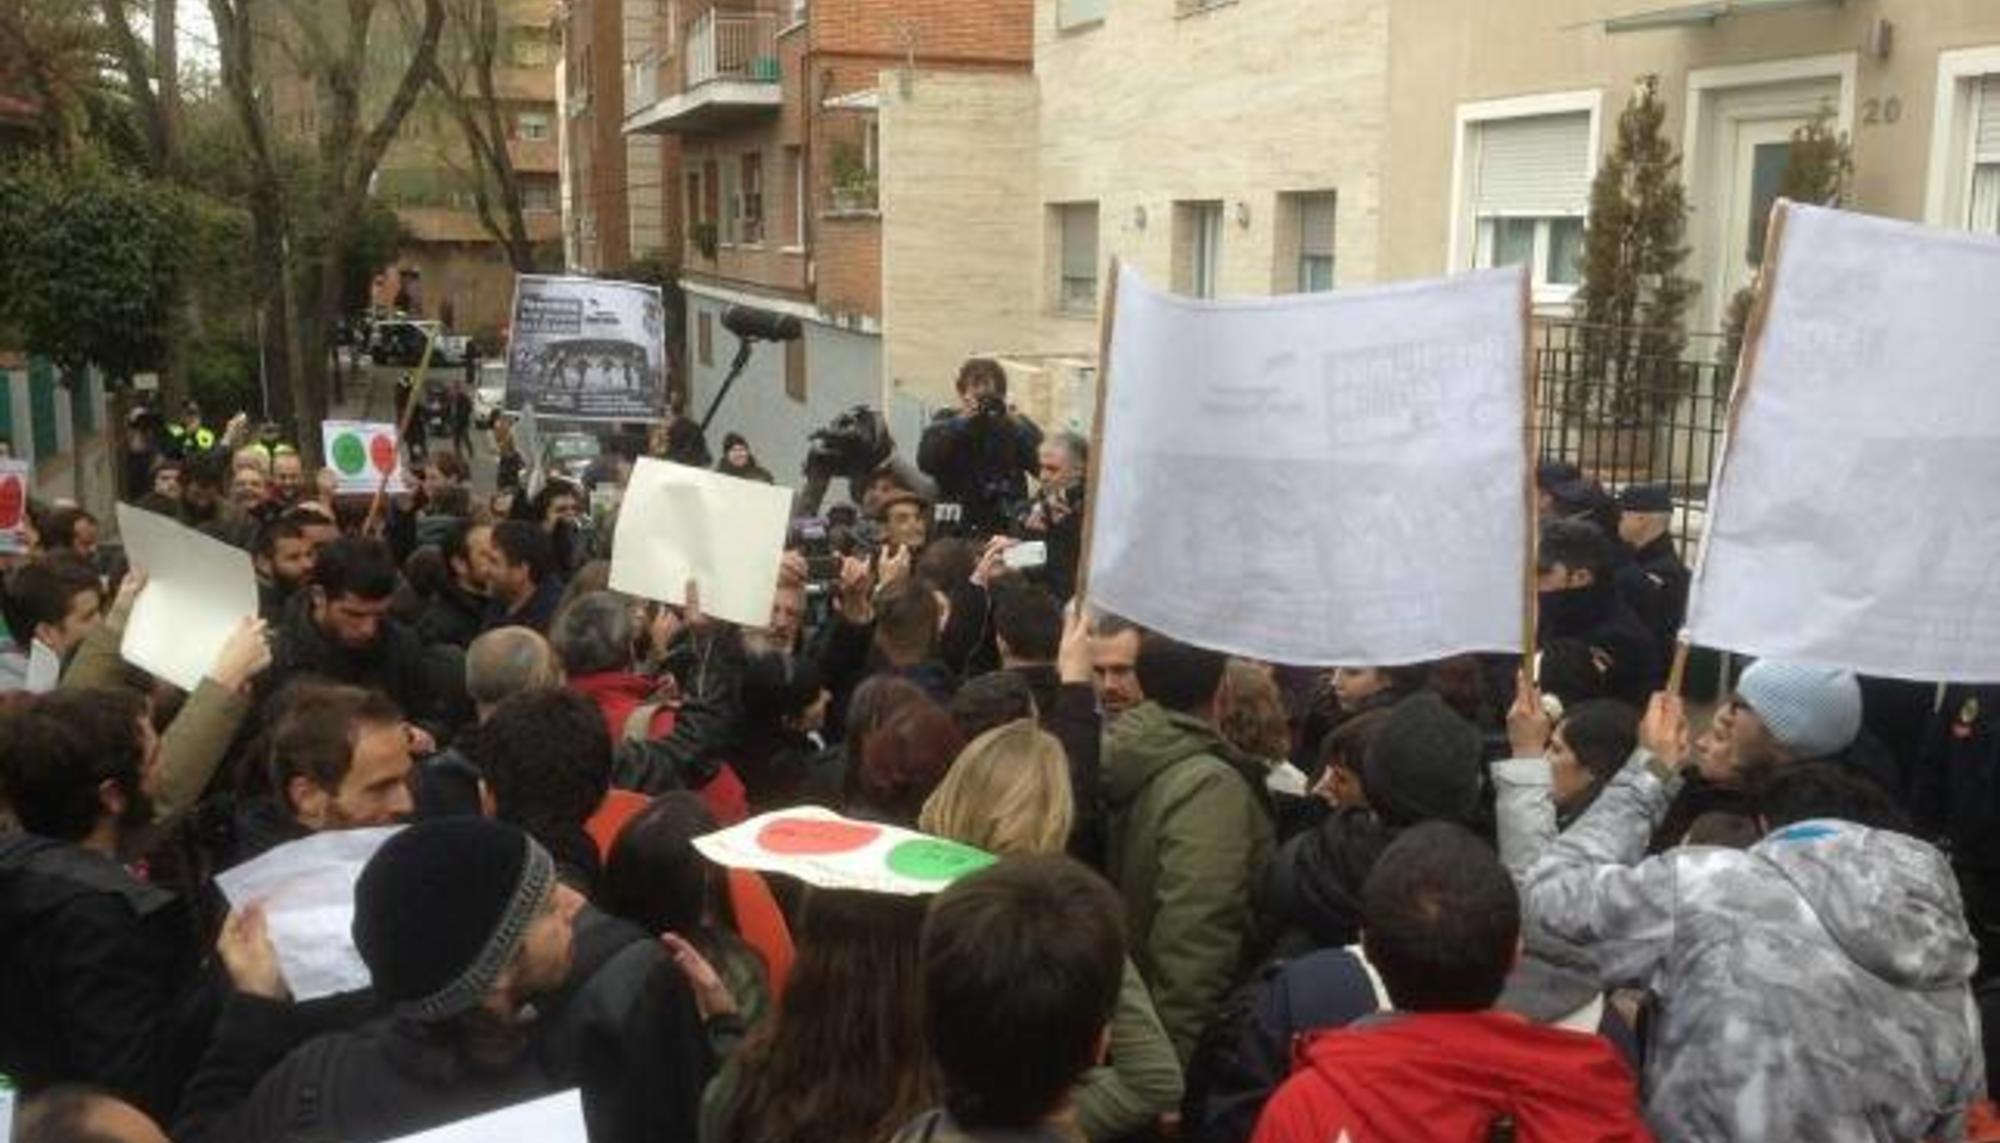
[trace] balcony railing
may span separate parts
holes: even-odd
[[[624,103],[623,114],[628,117],[646,109],[659,100],[662,94],[660,79],[664,55],[656,50],[649,50],[625,64]]]
[[[781,77],[776,51],[777,13],[768,12],[736,12],[711,9],[689,23],[684,41],[684,80],[687,91],[715,81],[778,83]]]

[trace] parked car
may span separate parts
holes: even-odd
[[[427,340],[436,339],[430,359],[433,366],[463,365],[471,352],[470,338],[451,334],[437,321],[409,319],[386,319],[375,322],[369,332],[367,348],[372,364],[414,366],[422,361]]]
[[[594,434],[578,431],[563,431],[546,436],[543,443],[541,463],[542,471],[548,475],[559,475],[576,481],[581,484],[585,482],[585,475],[602,452],[601,442]]]
[[[473,393],[473,420],[476,427],[483,429],[490,428],[498,416],[504,411],[507,379],[507,364],[503,361],[481,363]]]

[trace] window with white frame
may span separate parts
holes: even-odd
[[[1178,293],[1197,298],[1217,297],[1221,254],[1223,204],[1219,202],[1181,202],[1175,204],[1174,223],[1174,244],[1176,253],[1175,286]]]
[[[546,141],[550,136],[550,126],[548,114],[540,112],[521,112],[516,119],[516,138],[525,141]]]
[[[1587,111],[1479,120],[1469,124],[1467,141],[1472,173],[1467,193],[1472,223],[1472,265],[1480,268],[1527,264],[1538,301],[1565,300],[1581,280],[1580,264],[1591,177],[1591,122]]]
[[[1052,207],[1058,240],[1060,268],[1056,307],[1061,311],[1088,313],[1093,312],[1097,304],[1099,237],[1099,207],[1095,202],[1062,204]]]
[[[1971,103],[1969,178],[1963,222],[1965,228],[1985,234],[2000,234],[2000,73],[1981,76],[1974,84]]]

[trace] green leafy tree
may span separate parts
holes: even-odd
[[[1635,423],[1655,416],[1681,396],[1674,389],[1687,372],[1660,364],[1677,360],[1685,346],[1684,316],[1699,287],[1680,272],[1690,251],[1685,241],[1688,206],[1681,175],[1681,157],[1664,132],[1665,107],[1658,95],[1657,77],[1642,78],[1619,118],[1616,141],[1593,181],[1577,301],[1582,330],[1584,373],[1570,385],[1569,404],[1581,408],[1602,392],[1601,410],[1620,423]]]
[[[65,166],[35,158],[0,173],[0,270],[0,317],[31,350],[47,354],[71,380],[93,363],[120,379],[157,365],[174,330],[173,285],[178,268],[190,253],[191,210],[186,197],[173,188],[88,160]]]

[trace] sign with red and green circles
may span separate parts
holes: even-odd
[[[792,875],[818,888],[858,890],[905,895],[936,893],[957,879],[995,863],[995,856],[959,842],[889,825],[853,820],[815,806],[770,813],[694,841],[698,851],[719,865]]]
[[[387,493],[396,494],[406,490],[395,424],[387,423],[331,420],[322,424],[322,435],[325,461],[337,478],[336,492],[342,494],[372,494],[381,488],[384,476],[388,477]]]

